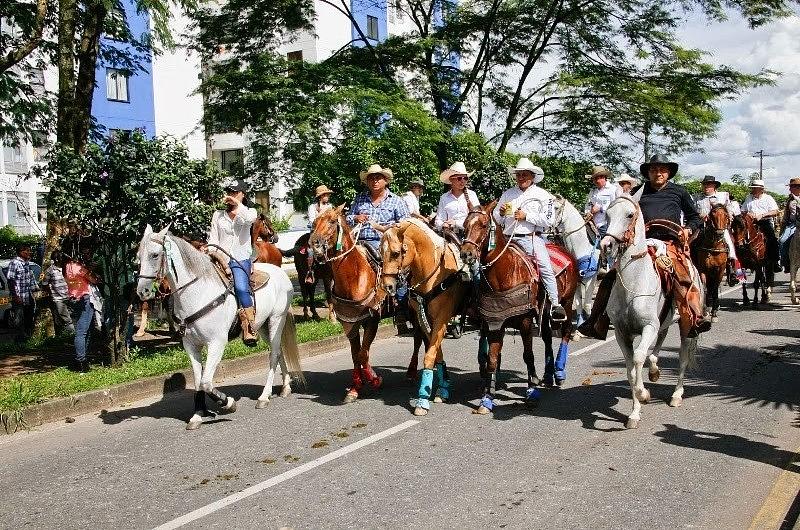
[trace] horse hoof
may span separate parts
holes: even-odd
[[[433,400],[434,403],[444,403],[444,401],[442,397],[437,395],[437,396],[434,397]]]
[[[651,397],[650,392],[646,389],[644,389],[638,397],[638,399],[640,402],[645,404],[650,402]]]
[[[234,398],[229,396],[227,399],[227,401],[226,405],[222,407],[222,412],[225,413],[232,413],[236,412],[237,408],[238,407],[237,402]]]
[[[562,387],[562,386],[566,379],[565,378],[563,379],[556,378],[555,381],[555,387],[558,388]]]
[[[714,323],[718,322],[719,319],[717,315],[712,315],[711,320],[712,323]]]
[[[345,396],[342,403],[347,404],[354,403],[358,398],[358,394],[355,392],[348,392]]]
[[[654,383],[658,381],[660,378],[660,370],[656,370],[656,371],[649,372],[648,375],[649,381]]]
[[[637,429],[639,425],[640,420],[636,419],[628,418],[625,425],[626,429]]]
[[[492,411],[491,410],[482,405],[478,407],[479,408],[472,413],[476,414],[485,415],[490,413]]]
[[[680,397],[675,396],[674,398],[673,396],[669,404],[672,407],[680,407],[682,404],[683,399]]]
[[[415,407],[413,414],[416,416],[424,416],[428,414],[428,410],[422,407]]]
[[[138,332],[134,334],[134,337],[142,337],[146,334],[145,333],[143,330],[142,332]]]
[[[202,424],[202,420],[191,420],[187,423],[186,430],[195,430],[199,429]]]
[[[292,393],[291,386],[289,385],[283,385],[283,386],[279,395],[279,396],[283,398],[287,397]]]
[[[530,384],[534,386],[539,386],[542,382],[540,378],[536,375],[534,374],[530,379]]]

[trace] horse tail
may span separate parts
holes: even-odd
[[[300,354],[296,339],[296,327],[294,317],[291,312],[287,312],[286,321],[285,321],[281,337],[281,350],[293,380],[297,382],[300,388],[306,387],[306,381],[302,369],[300,359]]]

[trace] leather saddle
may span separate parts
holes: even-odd
[[[218,276],[229,291],[233,291],[233,279],[232,272],[228,263],[228,256],[221,252],[218,251],[209,253],[212,263]],[[264,287],[269,281],[270,277],[267,272],[252,268],[250,274],[250,288],[254,292]]]

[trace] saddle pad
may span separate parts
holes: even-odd
[[[505,291],[490,291],[484,282],[481,286],[478,299],[478,310],[486,323],[489,330],[494,331],[500,330],[507,319],[526,313],[536,307],[536,301],[533,297],[533,293],[530,284],[522,284]]]
[[[255,269],[253,269],[250,276],[250,285],[253,291],[256,291],[264,287],[268,282],[270,278],[269,274],[267,272]]]
[[[555,276],[559,275],[573,262],[573,258],[561,247],[552,243],[546,243],[546,245]]]

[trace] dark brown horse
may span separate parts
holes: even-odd
[[[309,314],[316,320],[321,319],[316,309],[315,294],[318,281],[322,279],[328,310],[328,321],[335,321],[335,311],[333,306],[332,291],[333,278],[330,265],[326,263],[315,262],[310,256],[309,238],[311,233],[300,236],[293,249],[284,253],[284,255],[293,257],[301,293],[304,317],[308,318]]]
[[[735,217],[732,223],[732,233],[737,255],[743,267],[754,271],[755,275],[753,283],[754,294],[753,305],[757,305],[759,301],[758,294],[759,286],[761,290],[761,303],[769,303],[772,282],[774,278],[774,273],[771,262],[767,259],[766,238],[751,216],[744,214]],[[747,305],[750,301],[748,295],[746,282],[742,282],[743,303]]]
[[[355,243],[342,212],[344,204],[336,208],[329,209],[318,216],[309,240],[309,245],[313,252],[315,262],[319,264],[329,264],[334,282],[333,287],[333,303],[337,319],[341,322],[345,335],[349,340],[354,367],[352,374],[352,386],[348,389],[343,402],[350,403],[356,401],[365,388],[376,390],[382,385],[382,378],[375,373],[369,362],[369,350],[375,338],[381,316],[381,307],[386,295],[378,281],[378,273],[369,262],[365,249]]]
[[[716,204],[712,208],[699,235],[692,244],[692,258],[700,273],[702,282],[706,287],[706,306],[711,308],[712,321],[716,323],[719,306],[719,289],[726,271],[729,255],[728,248],[724,240],[725,232],[731,225],[731,218],[724,204]]]
[[[462,257],[468,265],[480,259],[483,270],[479,307],[484,320],[482,332],[486,334],[489,342],[489,354],[486,369],[481,371],[484,382],[483,397],[477,413],[486,414],[493,410],[493,397],[496,387],[496,373],[505,334],[505,327],[509,326],[520,331],[523,347],[523,357],[528,370],[528,387],[525,399],[534,402],[539,398],[538,383],[532,347],[532,342],[536,321],[540,321],[541,335],[545,345],[545,385],[560,385],[566,376],[565,372],[569,341],[572,330],[573,300],[579,281],[576,262],[563,247],[547,244],[551,257],[556,254],[566,262],[560,274],[554,264],[560,296],[559,302],[567,311],[567,321],[561,324],[561,342],[557,358],[553,358],[551,320],[545,302],[545,294],[539,283],[538,274],[534,260],[515,244],[508,241],[499,228],[495,229],[496,247],[490,250],[488,245],[491,215],[497,201],[495,201],[485,207],[473,209],[464,221],[465,235],[461,250]]]
[[[277,235],[268,217],[260,213],[251,228],[251,240],[256,252],[256,257],[254,262],[265,263],[269,263],[280,267],[282,263],[282,253],[274,243],[277,242]]]

